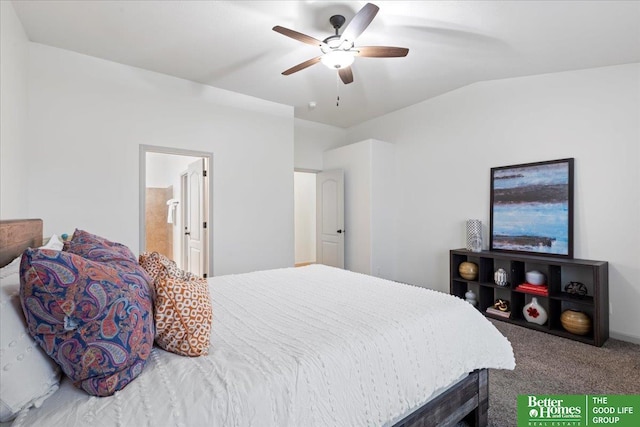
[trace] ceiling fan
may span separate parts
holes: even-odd
[[[279,26],[272,27],[274,31],[304,43],[319,47],[323,54],[303,62],[282,72],[283,75],[289,75],[321,62],[331,69],[337,69],[339,75],[344,84],[353,83],[353,74],[351,68],[356,56],[363,57],[405,57],[410,49],[398,47],[378,46],[367,46],[355,47],[355,41],[371,23],[379,10],[375,4],[367,3],[354,17],[340,35],[339,31],[346,21],[345,17],[341,15],[332,15],[329,20],[335,31],[335,35],[330,36],[321,41],[315,38],[290,29]]]

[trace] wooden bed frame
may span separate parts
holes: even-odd
[[[9,263],[23,252],[28,247],[38,247],[42,245],[43,239],[43,221],[40,219],[26,219],[22,220],[0,220],[0,266],[4,266]]]
[[[488,426],[488,369],[481,369],[473,372],[453,386],[399,421],[392,427],[417,427],[454,426],[463,419],[469,426],[480,427]],[[43,237],[43,221],[39,219],[26,219],[24,220],[0,220],[0,266],[6,265],[19,255],[28,247],[37,247],[42,245]]]
[[[473,372],[453,386],[398,422],[392,427],[421,427],[444,426],[454,426],[460,421],[464,420],[467,425],[477,427],[486,427],[488,423],[488,369],[482,369]]]

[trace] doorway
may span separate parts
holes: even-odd
[[[294,198],[295,246],[295,267],[316,263],[316,172],[294,171]]]
[[[295,266],[299,267],[315,263],[327,265],[339,268],[344,268],[344,245],[345,241],[344,218],[344,171],[339,169],[324,171],[308,171],[298,170],[294,172],[294,212],[295,234]]]
[[[212,175],[213,155],[210,153],[179,149],[140,145],[140,251],[158,252],[173,260],[182,269],[202,277],[207,277],[213,275],[213,239],[212,214],[213,210],[212,183]]]

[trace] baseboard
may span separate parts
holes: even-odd
[[[610,338],[611,338],[632,343],[636,344],[640,344],[640,337],[633,336],[631,335],[623,334],[612,332],[610,330]]]
[[[315,262],[311,261],[310,262],[306,262],[296,263],[293,265],[296,267],[301,267],[313,264],[315,264]]]

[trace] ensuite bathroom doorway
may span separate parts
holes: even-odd
[[[178,267],[202,277],[212,276],[213,268],[212,246],[213,232],[211,216],[213,203],[212,194],[212,154],[187,150],[141,145],[140,154],[140,251],[158,252],[175,261]]]

